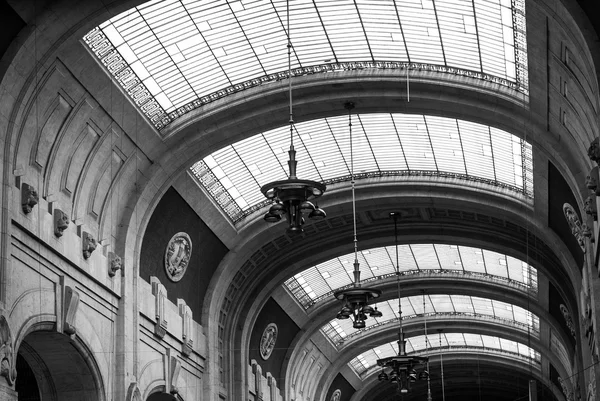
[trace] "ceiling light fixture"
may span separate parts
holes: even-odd
[[[414,356],[407,355],[406,350],[406,341],[402,326],[402,318],[399,265],[398,246],[397,220],[399,215],[396,211],[389,214],[394,220],[394,228],[396,252],[396,270],[399,314],[398,349],[398,355],[377,360],[377,365],[382,367],[382,371],[378,376],[379,381],[391,381],[396,383],[398,392],[402,394],[408,393],[410,389],[410,384],[420,380],[429,380],[429,375],[428,370],[424,370],[418,373],[416,368],[428,362],[428,357]],[[390,369],[387,374],[384,369]]]
[[[315,181],[298,179],[296,175],[297,164],[296,153],[293,142],[294,126],[292,103],[292,77],[291,58],[292,46],[290,32],[290,9],[289,0],[286,2],[287,22],[288,73],[289,111],[290,139],[290,144],[288,165],[289,169],[288,179],[271,182],[261,187],[261,192],[270,200],[274,202],[264,217],[265,222],[278,223],[285,214],[288,221],[287,232],[291,234],[302,233],[305,220],[304,215],[313,220],[323,220],[326,216],[325,211],[310,201],[319,197],[326,191],[326,185]]]
[[[369,317],[381,317],[382,313],[376,307],[374,308],[369,305],[370,301],[377,298],[381,295],[381,290],[373,288],[362,287],[360,281],[360,266],[358,260],[358,247],[356,221],[355,183],[354,172],[353,153],[352,130],[352,117],[351,112],[354,107],[354,103],[349,102],[344,104],[349,114],[350,159],[350,165],[353,215],[354,249],[354,282],[352,287],[338,291],[333,294],[335,298],[342,301],[344,305],[337,315],[337,319],[345,319],[352,318],[353,322],[353,328],[358,329],[362,329],[366,327],[365,320]]]

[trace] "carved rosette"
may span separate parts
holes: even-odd
[[[563,203],[563,212],[568,223],[571,229],[572,234],[573,234],[582,250],[585,252],[585,236],[584,229],[580,220],[574,208],[568,203]]]
[[[270,323],[264,330],[260,340],[259,350],[262,359],[266,361],[270,357],[275,346],[278,334],[278,326],[274,323]]]
[[[56,237],[61,237],[66,229],[68,228],[69,223],[69,219],[66,213],[59,209],[54,209],[54,233]]]
[[[38,193],[34,187],[28,184],[23,183],[21,187],[21,203],[23,212],[26,214],[30,213],[33,209],[33,207],[39,202],[39,197]]]
[[[341,397],[341,391],[340,389],[336,389],[332,394],[330,401],[340,401]]]
[[[16,363],[16,353],[15,353],[10,329],[4,316],[0,316],[0,376],[3,376],[6,380],[9,386],[13,385],[17,377],[17,373],[15,365]]]
[[[173,236],[169,242],[165,251],[164,262],[165,270],[168,277],[171,281],[176,282],[180,281],[183,277],[187,269],[191,257],[192,249],[192,243],[189,235],[183,232],[179,232]]]
[[[82,235],[82,252],[83,256],[86,260],[90,257],[92,253],[97,247],[97,242],[95,238],[89,233],[84,231]]]

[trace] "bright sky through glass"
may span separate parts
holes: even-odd
[[[405,114],[376,113],[353,115],[353,139],[354,171],[358,179],[369,177],[420,175],[434,175],[479,181],[533,196],[533,164],[530,144],[508,132],[481,124],[445,117]],[[192,171],[218,204],[235,223],[267,202],[259,187],[271,182],[288,177],[289,126],[284,126],[248,138],[216,151],[193,166]],[[349,181],[350,169],[350,145],[348,116],[338,116],[308,121],[295,124],[296,146],[299,178],[332,183],[344,177]]]
[[[498,353],[503,354],[510,358],[517,356],[527,358],[539,362],[541,354],[524,344],[501,338],[492,336],[469,333],[441,333],[441,348],[449,352],[448,349],[454,349],[458,351],[470,349],[479,353]],[[359,355],[348,363],[359,376],[366,372],[368,369],[377,365],[376,360],[396,355],[398,354],[398,349],[397,342],[394,341],[389,343],[373,348]],[[440,350],[440,338],[438,334],[429,334],[427,337],[427,343],[424,335],[407,338],[406,350],[407,354],[414,352],[424,351],[428,349],[433,350]]]
[[[153,0],[129,10],[106,21],[85,36],[84,41],[157,128],[161,128],[188,111],[234,92],[280,78],[277,74],[287,70],[286,2],[282,0],[171,0],[159,1]],[[527,58],[525,35],[525,13],[523,0],[397,0],[292,0],[290,4],[290,34],[293,46],[292,68],[301,68],[301,74],[357,68],[380,68],[382,63],[412,63],[411,68],[423,68],[415,64],[436,65],[435,71],[460,73],[505,84],[527,94]],[[351,63],[364,63],[353,67]]]
[[[444,244],[404,244],[398,246],[398,256],[400,272],[452,272],[483,277],[487,276],[505,282],[513,282],[525,289],[537,289],[537,270],[526,263],[513,257],[484,249]],[[296,299],[304,308],[308,308],[323,297],[342,287],[353,283],[353,269],[354,253],[350,253],[313,266],[288,279],[284,284]],[[395,265],[396,257],[395,245],[385,247],[375,248],[359,251],[358,258],[360,264],[362,280],[367,280],[380,276],[393,276],[396,271]]]
[[[539,329],[539,318],[522,307],[495,300],[465,295],[447,294],[427,294],[425,298],[425,309],[423,305],[423,296],[402,297],[402,311],[403,321],[418,316],[422,316],[425,310],[427,317],[449,315],[460,317],[471,318],[500,322],[504,324],[511,324],[524,329],[530,329],[536,334]],[[369,318],[365,321],[366,329],[359,330],[352,328],[352,319],[333,319],[321,328],[322,332],[337,346],[341,346],[344,341],[376,326],[391,324],[398,321],[398,300],[394,299],[374,304],[383,315],[379,318]]]

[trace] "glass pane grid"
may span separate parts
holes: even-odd
[[[278,80],[287,68],[286,6],[284,1],[234,3],[200,0],[163,0],[133,8],[101,24],[84,36],[84,41],[155,126],[161,129],[180,116],[209,102],[267,81]],[[439,0],[426,7],[408,0],[385,2],[334,0],[298,1],[291,4],[290,25],[293,44],[293,67],[301,69],[300,74],[344,68],[379,68],[378,63],[397,63],[398,68],[421,68],[428,64],[432,70],[468,75],[510,86],[524,93],[528,93],[527,61],[524,2],[520,0],[500,4],[482,0]],[[144,82],[149,75],[153,81]]]
[[[462,318],[493,322],[505,324],[530,332],[539,337],[539,320],[538,316],[518,306],[503,302],[484,298],[465,295],[447,294],[425,295],[425,309],[423,309],[423,296],[402,297],[402,316],[404,321],[417,317],[423,317],[425,312],[427,318]],[[383,325],[398,324],[398,299],[391,300],[374,304],[383,315],[379,318],[369,318],[365,321],[366,327],[362,329],[352,328],[352,319],[334,319],[322,327],[321,331],[336,347],[341,348],[344,342]]]
[[[476,352],[482,354],[491,354],[503,356],[510,359],[519,358],[527,362],[541,363],[541,357],[540,353],[524,344],[498,337],[469,333],[444,333],[440,336],[436,334],[423,335],[407,338],[407,354],[416,353],[420,355],[434,355],[440,352]],[[349,362],[349,366],[363,379],[370,369],[377,365],[376,360],[397,355],[398,351],[394,341],[368,350],[360,354]]]
[[[530,200],[533,195],[533,176],[531,146],[523,140],[504,131],[479,124],[450,118],[418,115],[381,113],[353,116],[353,139],[354,169],[357,180],[362,178],[394,176],[437,176],[476,181],[521,193]],[[227,213],[234,223],[240,223],[246,216],[269,204],[260,191],[261,186],[273,181],[287,177],[287,165],[289,142],[289,127],[284,126],[252,136],[217,151],[203,159],[218,180],[222,181],[222,188],[216,188],[220,183],[209,180],[208,193],[221,195],[225,191],[237,204],[236,213]],[[294,125],[294,144],[297,151],[298,177],[329,183],[350,181],[350,144],[348,116],[341,116],[303,122]],[[193,167],[192,172],[197,173],[198,169]],[[199,178],[200,183],[208,182]]]
[[[537,270],[524,262],[510,256],[478,248],[444,244],[405,244],[398,247],[398,258],[402,275],[422,274],[427,275],[445,275],[454,274],[458,277],[464,276],[504,283],[525,292],[537,292]],[[353,281],[352,271],[353,269],[354,253],[349,253],[311,267],[297,274],[284,284],[300,304],[307,309],[319,302],[332,296],[333,292],[351,285]],[[388,246],[359,251],[359,262],[364,283],[388,277],[394,277],[396,270],[396,246]],[[494,269],[493,273],[487,272],[480,262],[485,256],[488,265],[496,264],[502,268]],[[307,297],[297,289],[298,285],[311,289],[304,292],[313,294]],[[418,298],[414,298],[415,309],[421,307]],[[466,298],[451,298],[453,303]],[[435,305],[430,298],[429,305]],[[510,319],[517,320],[517,314]],[[527,323],[521,319],[520,323]]]

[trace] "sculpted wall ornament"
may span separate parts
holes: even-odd
[[[191,257],[192,249],[192,243],[190,237],[184,232],[179,232],[173,236],[169,242],[165,253],[164,262],[166,274],[171,281],[176,282],[180,281],[184,275]]]
[[[582,250],[585,252],[585,239],[584,230],[581,222],[574,208],[568,203],[563,203],[563,212],[568,223],[571,229],[572,234],[573,234]]]
[[[76,314],[79,302],[79,293],[69,286],[66,286],[64,290],[64,297],[63,320],[63,330],[67,335],[72,335],[76,334],[75,321]]]
[[[59,209],[54,209],[54,233],[56,237],[61,237],[66,229],[68,228],[69,223],[69,219],[66,213]]]
[[[584,210],[586,214],[590,215],[595,219],[593,220],[597,220],[597,209],[595,199],[595,195],[591,195],[585,199],[584,204]]]
[[[574,338],[576,339],[576,333],[575,326],[572,319],[571,315],[568,309],[564,304],[560,304],[560,308],[561,312],[562,313],[565,320],[565,322],[571,333]]]
[[[88,259],[91,255],[91,254],[97,247],[97,242],[95,238],[89,233],[84,231],[82,235],[82,251],[84,259]]]
[[[589,174],[586,178],[586,187],[596,194],[597,195],[598,188],[599,170],[598,166],[595,167],[591,169]]]
[[[597,165],[600,161],[600,137],[596,137],[591,143],[588,149],[588,156],[592,161],[597,163]]]
[[[193,316],[191,308],[186,304],[184,300],[178,298],[177,300],[178,310],[182,320],[182,347],[181,354],[187,357],[192,353],[193,349],[192,329],[193,325]]]
[[[116,274],[116,272],[122,268],[122,258],[118,255],[112,252],[109,252],[109,268],[108,273],[110,277],[114,277]]]
[[[270,357],[275,345],[277,339],[278,331],[278,326],[274,323],[270,323],[265,329],[261,337],[259,349],[262,360],[266,360]]]
[[[30,184],[23,183],[21,187],[21,203],[23,212],[26,214],[30,213],[35,205],[39,202],[39,197],[38,193],[33,186],[29,185]]]
[[[6,380],[9,386],[12,386],[16,379],[17,373],[15,365],[16,361],[16,353],[14,352],[12,338],[8,324],[3,314],[0,318],[0,376],[3,376]]]
[[[167,297],[167,290],[158,279],[157,277],[151,275],[150,280],[152,288],[152,293],[155,298],[155,329],[154,333],[157,337],[162,338],[165,336],[167,329],[167,325],[165,308],[165,304]]]
[[[330,399],[330,401],[340,401],[341,397],[341,391],[340,389],[336,389],[333,393]]]
[[[589,382],[587,390],[587,401],[595,401],[596,399],[596,384],[595,369],[591,368],[589,371]]]
[[[567,401],[573,401],[573,394],[572,392],[566,384],[566,381],[564,380],[559,376],[558,379],[559,383],[560,383],[563,394],[564,394]]]

